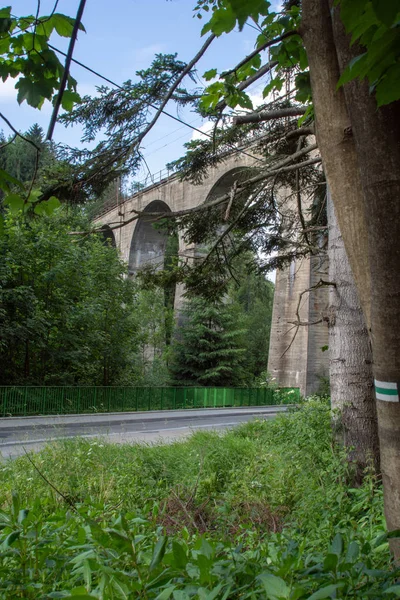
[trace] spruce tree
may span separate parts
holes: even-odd
[[[220,300],[214,301],[200,297],[193,297],[187,303],[183,312],[184,320],[178,334],[179,338],[174,343],[174,349],[171,370],[174,383],[179,385],[232,387],[242,385],[245,379],[244,365],[245,361],[245,350],[243,342],[244,330],[240,328],[233,306]]]

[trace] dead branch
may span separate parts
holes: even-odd
[[[314,125],[310,126],[304,126],[289,132],[285,135],[286,139],[289,140],[294,139],[301,136],[315,135],[315,130]]]
[[[230,191],[230,196],[228,204],[225,213],[224,217],[224,221],[227,221],[229,218],[230,212],[234,198],[235,198],[237,187],[237,181],[235,180],[233,185]]]
[[[309,326],[318,324],[323,322],[323,318],[310,322],[306,321],[302,321],[299,313],[301,305],[302,299],[305,294],[325,286],[332,286],[336,288],[336,283],[327,281],[320,279],[316,284],[304,290],[299,294],[299,298],[298,303],[296,309],[296,314],[297,320],[288,322],[289,324],[293,324],[295,327],[295,332],[292,339],[290,343],[283,353],[280,358],[282,358],[290,349],[294,342],[300,327],[303,326]]]
[[[303,115],[306,110],[306,106],[301,106],[297,107],[290,107],[268,111],[253,112],[242,115],[235,116],[233,119],[233,125],[239,125],[247,123],[257,123],[263,121],[273,120],[285,117],[296,116]]]

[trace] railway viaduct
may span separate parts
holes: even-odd
[[[133,210],[153,213],[183,210],[197,206],[229,191],[235,180],[240,179],[244,171],[256,166],[257,158],[248,153],[237,152],[228,154],[223,162],[209,170],[207,178],[198,186],[186,181],[181,181],[177,175],[165,173],[164,177],[160,174],[158,178],[126,200],[106,209],[95,218],[95,225],[103,225],[106,237],[110,237],[128,266],[132,275],[145,265],[152,265],[162,269],[167,238],[165,233],[153,227],[155,218],[143,216],[113,230],[109,227],[123,224],[134,216]],[[309,327],[305,326],[299,327],[293,341],[295,327],[289,323],[295,320],[297,310],[302,322],[312,322],[320,320],[321,313],[327,304],[326,287],[300,296],[301,292],[309,288],[326,274],[317,259],[304,258],[292,263],[290,267],[278,271],[276,275],[268,370],[280,386],[299,387],[303,394],[309,395],[317,390],[322,377],[327,377],[328,363],[327,353],[321,349],[327,345],[328,333],[326,324],[321,322]],[[175,297],[175,309],[179,310],[183,300],[184,287],[178,286]],[[179,240],[179,255],[184,256],[190,255],[193,249],[186,246],[182,236]]]

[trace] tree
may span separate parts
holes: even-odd
[[[232,85],[237,88],[254,75],[254,68],[260,70],[260,60],[255,67],[251,62],[263,48],[275,47],[272,57],[282,69],[290,63],[299,65],[301,70],[296,77],[298,88],[297,99],[305,101],[312,98],[315,118],[317,139],[337,216],[371,338],[378,413],[381,460],[385,496],[385,511],[389,529],[400,529],[400,408],[398,384],[400,377],[400,338],[398,329],[400,305],[399,248],[400,233],[399,196],[400,149],[398,144],[400,124],[398,73],[399,69],[399,30],[395,25],[399,9],[398,2],[377,2],[342,0],[340,7],[327,0],[304,0],[300,7],[291,2],[287,14],[282,16],[270,12],[268,3],[257,0],[250,3],[227,1],[211,2],[214,11],[204,31],[228,32],[238,23],[241,28],[249,16],[261,22],[262,32],[258,38],[256,51],[233,69],[222,75],[222,95],[233,97]],[[212,89],[207,104],[215,108],[220,100]],[[400,556],[400,539],[393,541],[394,554]],[[281,83],[273,80],[269,90]],[[254,118],[259,119],[269,115],[257,114]],[[200,1],[197,8],[202,9],[205,3]],[[227,95],[224,85],[231,87]],[[306,70],[308,61],[309,77]]]
[[[373,383],[371,346],[364,316],[362,312],[353,276],[339,229],[332,201],[328,193],[329,253],[329,280],[336,284],[328,289],[330,298],[328,315],[329,321],[330,383],[332,408],[340,411],[339,426],[344,446],[352,448],[351,455],[361,476],[368,464],[374,464],[376,471],[379,472],[379,444],[376,407]]]
[[[33,124],[31,128],[20,137],[11,136],[7,139],[2,135],[0,151],[0,164],[1,168],[14,178],[28,186],[34,177],[38,185],[42,184],[46,181],[47,170],[55,167],[57,158],[55,148],[50,142],[46,142],[43,130],[38,124]],[[26,140],[30,140],[36,146],[33,146]],[[38,155],[37,148],[40,150]]]
[[[60,105],[68,112],[80,98],[76,91],[76,82],[69,74],[68,58],[64,67],[60,62],[54,48],[49,42],[54,31],[61,37],[71,38],[70,46],[71,54],[78,29],[84,30],[78,10],[77,20],[56,12],[57,2],[51,15],[40,16],[40,1],[35,15],[16,16],[11,13],[11,6],[0,8],[0,76],[4,82],[9,78],[16,78],[15,87],[18,91],[17,99],[20,104],[25,101],[33,107],[40,109],[46,99],[53,101],[54,105],[51,122],[53,123]],[[25,213],[48,214],[60,204],[52,194],[46,196],[36,183],[37,169],[35,165],[31,179],[27,181],[21,180],[5,169],[0,169],[0,189],[4,194],[3,203],[15,213],[22,209]],[[0,117],[13,132],[13,137],[7,141],[2,139],[1,149],[16,142],[24,141],[35,154],[35,162],[39,163],[42,147],[37,142],[38,129],[32,129],[27,136],[22,135],[4,114],[0,112]],[[25,169],[21,171],[17,164],[17,172],[23,177],[27,175]],[[4,217],[0,213],[0,227]]]
[[[246,373],[246,383],[252,384],[256,378],[260,377],[262,373],[267,371],[274,289],[273,283],[267,280],[263,274],[253,270],[247,271],[247,265],[242,263],[242,268],[235,273],[236,282],[232,282],[229,297],[238,304],[238,319],[244,329],[243,342],[246,351],[244,368]]]
[[[126,278],[126,269],[119,259],[115,249],[104,244],[100,236],[76,240],[68,234],[79,222],[82,227],[86,220],[72,211],[65,209],[49,217],[21,222],[18,217],[6,216],[4,236],[0,240],[1,263],[0,268],[0,358],[3,366],[1,376],[1,385],[20,384],[76,384],[107,385],[133,379],[133,361],[138,341],[138,329],[136,307],[136,293],[132,281]]]
[[[238,386],[243,383],[245,376],[244,372],[245,352],[243,340],[244,330],[238,326],[232,306],[220,300],[212,302],[202,297],[196,297],[189,300],[183,312],[183,322],[174,345],[174,355],[172,360],[171,369],[174,382],[183,385],[216,386]]]

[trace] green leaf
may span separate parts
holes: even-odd
[[[257,577],[262,583],[268,598],[271,598],[271,600],[278,600],[282,598],[286,599],[289,598],[290,593],[290,589],[287,585],[283,579],[272,574],[268,573],[263,573]]]
[[[372,0],[373,9],[378,19],[388,27],[391,27],[394,23],[397,16],[400,11],[400,0]]]
[[[386,71],[386,73],[380,82],[376,85],[376,98],[378,106],[386,105],[400,99],[400,64],[396,63]]]
[[[383,591],[384,594],[394,594],[395,596],[400,597],[400,585],[396,585],[392,586]]]
[[[74,105],[74,104],[79,103],[81,102],[81,98],[79,94],[70,90],[65,90],[62,97],[62,108],[67,111],[71,111]]]
[[[343,539],[340,533],[337,533],[334,538],[331,545],[329,552],[329,553],[338,555],[339,556],[342,554],[343,550]]]
[[[352,541],[349,545],[346,553],[345,562],[347,563],[351,563],[355,562],[358,558],[359,554],[359,545],[356,541]]]
[[[217,76],[217,69],[210,69],[203,74],[203,78],[207,81],[209,81]]]
[[[21,210],[22,210],[25,204],[25,199],[21,196],[17,194],[10,194],[4,198],[4,203],[8,205],[11,214],[16,214]]]
[[[341,588],[346,584],[342,583],[338,583],[340,584],[332,584],[327,586],[323,588],[321,588],[310,596],[309,596],[308,600],[323,600],[328,598],[332,598],[335,593],[337,589]]]
[[[155,599],[156,600],[169,600],[176,587],[175,585],[171,586],[170,586],[163,590]]]
[[[40,85],[33,81],[22,76],[14,87],[18,90],[17,100],[20,105],[24,100],[31,106],[35,108],[40,108],[44,101],[44,97],[41,90]]]
[[[228,33],[233,30],[236,24],[236,18],[231,6],[229,5],[224,8],[220,8],[214,11],[211,19],[209,23],[211,31],[217,36],[219,36],[223,33]]]
[[[155,546],[154,550],[149,569],[150,572],[156,568],[161,562],[164,556],[168,539],[168,536],[162,536],[157,542]]]
[[[49,200],[40,202],[36,204],[34,210],[35,214],[40,215],[46,215],[51,216],[56,209],[61,205],[59,201],[56,197],[52,196]]]
[[[59,13],[55,13],[52,17],[52,24],[58,34],[63,37],[71,37],[75,21],[74,19],[65,15]],[[85,31],[84,25],[80,24],[79,29]]]
[[[12,23],[11,14],[11,6],[6,7],[0,8],[0,33],[3,33],[8,32]]]
[[[5,192],[9,192],[10,190],[10,184],[16,185],[22,189],[24,189],[24,185],[17,179],[15,178],[6,171],[0,169],[0,189],[1,189]]]
[[[9,534],[3,542],[2,544],[3,548],[7,548],[11,546],[20,536],[21,532],[19,531],[14,531]]]
[[[326,571],[332,571],[332,572],[336,571],[337,566],[338,562],[338,555],[334,553],[329,553],[325,558],[323,564],[325,572]]]
[[[253,108],[253,104],[250,98],[246,93],[242,92],[240,92],[237,96],[237,103],[240,107],[252,110]]]
[[[177,541],[173,540],[172,545],[172,549],[176,567],[180,569],[184,569],[186,567],[188,560],[186,553],[182,545]]]

